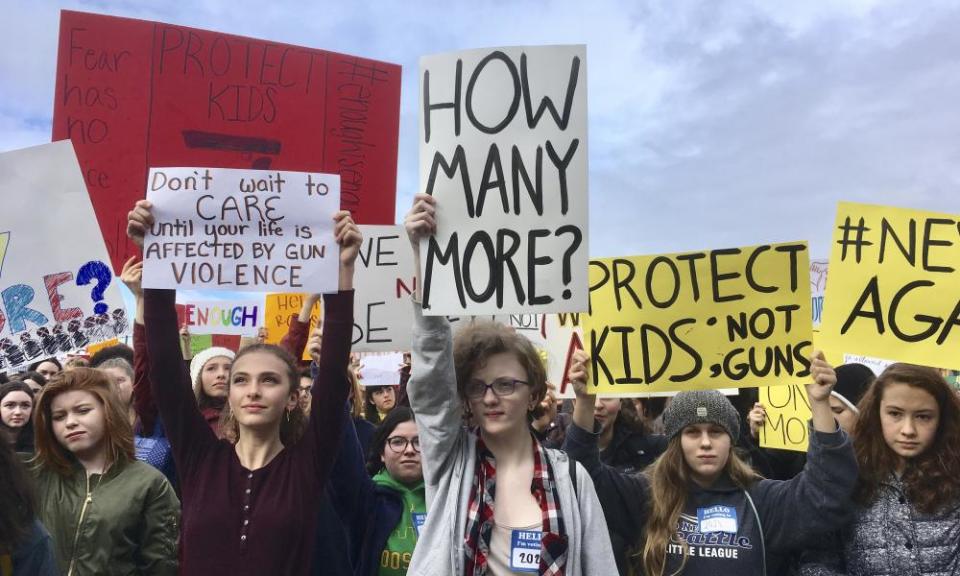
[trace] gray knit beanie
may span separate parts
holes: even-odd
[[[707,423],[713,423],[722,426],[730,436],[733,444],[738,442],[740,430],[740,421],[738,413],[731,403],[721,392],[714,390],[683,391],[674,397],[663,412],[664,432],[668,439],[672,439],[686,427],[694,424]]]

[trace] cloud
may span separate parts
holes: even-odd
[[[0,151],[49,140],[60,7],[164,21],[372,57],[404,65],[398,181],[398,220],[418,187],[417,108],[417,68],[420,55],[476,47],[526,44],[587,43],[590,114],[591,253],[596,256],[664,252],[809,238],[814,255],[826,256],[835,203],[843,199],[960,213],[959,115],[954,111],[960,84],[960,64],[955,63],[960,12],[951,2],[850,0],[779,3],[727,0],[705,3],[692,0],[561,2],[366,2],[322,3],[203,0],[196,2],[13,2],[0,27]]]

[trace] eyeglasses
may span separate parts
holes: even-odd
[[[469,381],[465,388],[465,393],[468,399],[476,400],[484,397],[488,388],[498,397],[502,397],[512,395],[516,390],[517,385],[529,385],[526,381],[510,378],[499,378],[490,383],[485,383],[480,380],[473,380]]]
[[[418,436],[412,439],[408,439],[402,436],[392,436],[387,439],[386,443],[393,452],[398,453],[402,453],[406,451],[408,445],[412,445],[413,449],[416,453],[420,453],[420,441]]]

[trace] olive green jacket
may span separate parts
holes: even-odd
[[[63,574],[73,576],[101,574],[122,575],[176,575],[178,570],[178,548],[180,503],[168,481],[158,470],[142,462],[135,461],[112,466],[105,474],[87,476],[79,464],[69,476],[62,476],[47,468],[34,468],[37,487],[40,519],[53,538],[58,562]]]

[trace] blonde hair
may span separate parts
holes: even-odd
[[[48,467],[64,477],[73,471],[74,456],[57,440],[53,430],[52,405],[54,398],[63,393],[71,391],[85,391],[95,396],[102,403],[104,415],[104,440],[106,456],[106,464],[108,468],[117,463],[131,462],[135,459],[133,431],[128,418],[127,410],[122,404],[108,375],[98,369],[84,368],[76,368],[56,373],[49,381],[39,395],[35,414],[36,452],[33,462],[36,466],[44,468]]]
[[[648,576],[665,576],[667,548],[676,533],[681,514],[686,504],[692,479],[689,466],[686,462],[681,444],[681,438],[678,434],[670,440],[666,450],[645,473],[649,482],[649,512],[642,539],[642,571]],[[732,446],[724,471],[739,488],[746,489],[761,477],[737,455]],[[687,545],[685,541],[680,543],[683,548],[681,564],[677,571],[668,576],[674,576],[682,571],[687,558]]]

